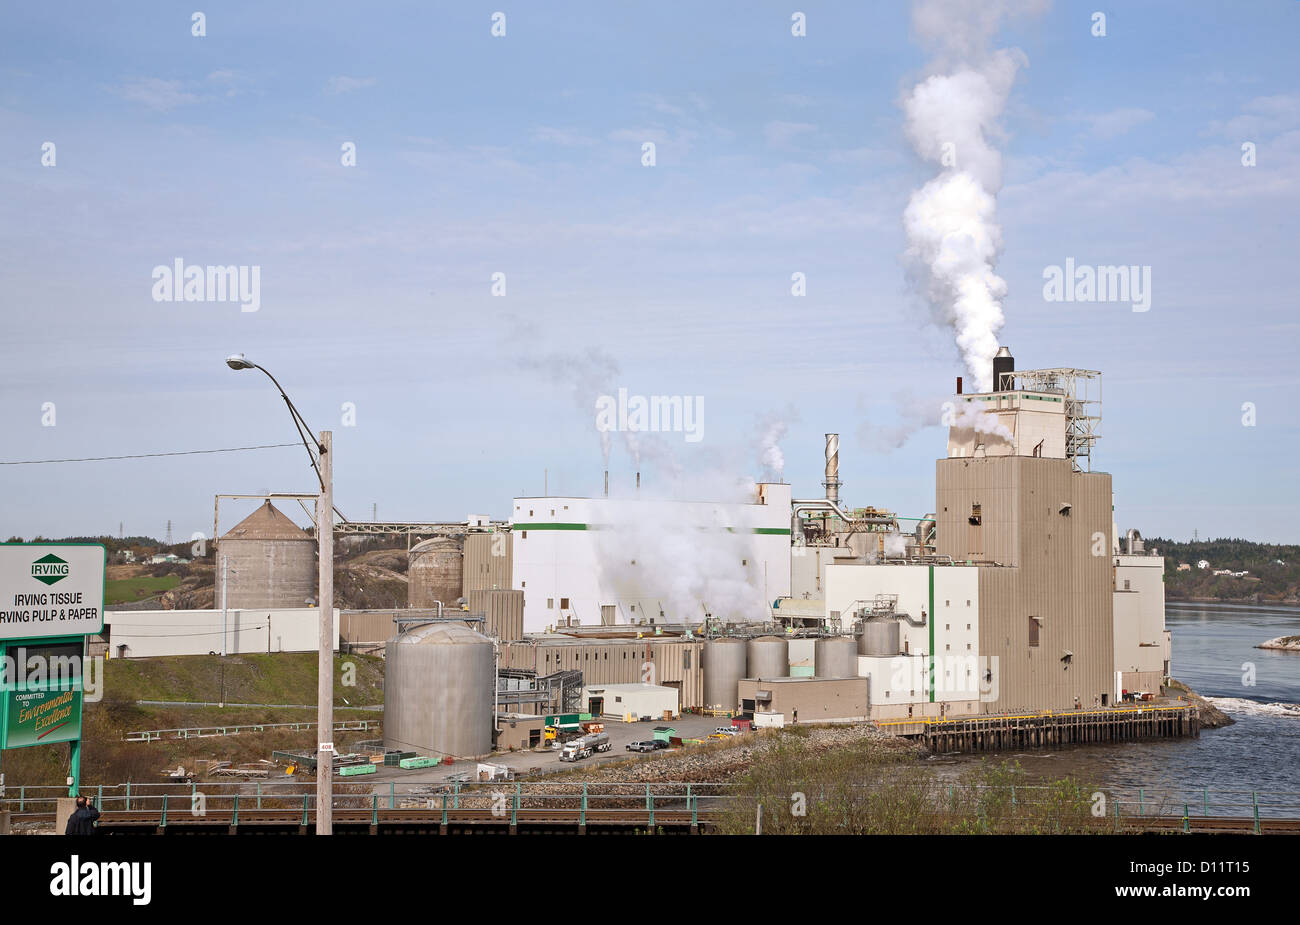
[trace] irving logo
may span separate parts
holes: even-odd
[[[31,569],[31,574],[34,579],[51,586],[69,575],[69,566],[67,562],[51,553],[33,562]]]

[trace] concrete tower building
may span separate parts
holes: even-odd
[[[1058,709],[1114,703],[1116,692],[1111,545],[1111,475],[1087,471],[1100,417],[1100,373],[1069,368],[1014,372],[1014,368],[994,369],[1000,391],[956,396],[957,410],[949,437],[949,458],[936,462],[937,554],[978,566],[978,650],[986,664],[988,692],[981,700],[985,713],[1021,708]]]

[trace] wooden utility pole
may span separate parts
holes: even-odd
[[[318,727],[316,835],[332,835],[333,733],[333,570],[332,431],[321,431],[319,445],[319,461],[322,489],[317,502],[317,531],[319,558],[319,594]]]

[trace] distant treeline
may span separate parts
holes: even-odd
[[[1165,559],[1166,598],[1171,599],[1261,600],[1296,600],[1300,595],[1300,545],[1263,544],[1237,538],[1224,538],[1194,542],[1181,542],[1155,537],[1145,538],[1146,549],[1155,548]],[[1216,576],[1212,572],[1224,569],[1250,572],[1246,577]],[[1204,570],[1196,566],[1201,560],[1210,563]],[[1179,571],[1180,564],[1190,565],[1190,569]]]
[[[45,537],[38,535],[29,539],[13,535],[3,542],[10,544],[27,542],[34,543],[96,543],[103,544],[111,556],[124,549],[130,549],[138,555],[150,555],[166,551],[188,559],[192,557],[192,542],[187,540],[166,546],[162,540],[146,536],[115,537],[111,536],[81,536],[57,538]],[[206,548],[205,555],[211,555],[211,548]]]

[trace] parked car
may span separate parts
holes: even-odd
[[[637,752],[648,752],[656,750],[659,746],[657,742],[653,741],[635,741],[626,745],[626,750]]]
[[[657,739],[650,742],[655,750],[663,749],[667,749],[671,747],[671,743],[667,740],[661,739]]]

